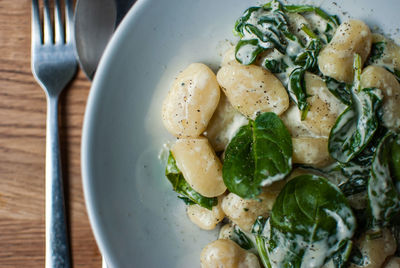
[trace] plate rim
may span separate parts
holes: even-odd
[[[124,38],[128,32],[127,30],[135,21],[145,9],[145,5],[152,0],[137,0],[119,25],[110,39],[99,62],[98,67],[91,86],[88,97],[84,114],[82,131],[81,146],[81,171],[83,191],[86,209],[93,234],[98,247],[101,254],[106,261],[109,267],[114,267],[117,262],[116,256],[110,253],[112,250],[109,243],[107,243],[106,238],[102,235],[104,227],[98,216],[99,207],[96,204],[92,185],[91,184],[94,178],[90,168],[93,164],[90,155],[91,147],[92,149],[91,139],[94,129],[92,126],[94,124],[95,112],[99,98],[101,86],[105,78],[109,68],[107,63],[113,58],[114,54],[123,43]]]

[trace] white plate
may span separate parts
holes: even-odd
[[[100,63],[90,94],[84,122],[82,148],[82,166],[84,193],[89,216],[99,247],[111,267],[199,267],[199,254],[203,246],[216,238],[217,232],[201,231],[187,219],[182,201],[178,199],[164,176],[164,169],[158,158],[163,143],[173,139],[163,128],[160,117],[161,103],[177,73],[193,62],[203,62],[216,69],[220,61],[220,53],[224,50],[225,39],[234,40],[232,32],[235,21],[247,7],[259,3],[255,1],[233,0],[139,0],[124,20],[110,42]],[[349,16],[364,20],[373,28],[377,26],[398,38],[398,0],[340,0],[318,1],[327,12],[339,14],[342,19]],[[290,1],[290,3],[304,3],[304,1]]]

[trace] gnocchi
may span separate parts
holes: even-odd
[[[384,262],[387,257],[393,255],[396,250],[397,246],[396,245],[396,241],[389,229],[383,229],[381,237],[375,239],[371,238],[369,233],[365,233],[357,242],[362,254],[367,257],[366,265],[361,266],[367,268],[380,268]],[[355,265],[351,265],[352,268],[360,267]]]
[[[206,137],[197,137],[199,138],[187,139],[180,139],[172,146],[171,151],[176,161],[178,167],[181,171],[185,179],[191,187],[202,195],[208,197],[215,197],[221,195],[227,190],[222,178],[222,165],[208,141]]]
[[[258,66],[251,65],[247,66],[239,65],[224,65],[217,73],[217,79],[228,99],[235,109],[249,118],[254,119],[259,113],[268,112],[273,112],[279,115],[283,113],[289,106],[289,98],[282,84],[274,75]]]
[[[380,34],[375,34],[372,35],[373,44],[374,43],[378,43],[382,42],[385,44],[385,48],[383,52],[382,58],[373,63],[380,66],[385,66],[385,65],[389,66],[394,69],[400,70],[400,46],[391,40]]]
[[[249,232],[254,222],[258,216],[262,216],[266,217],[271,210],[274,202],[276,198],[277,194],[270,192],[263,191],[256,199],[245,199],[240,197],[233,193],[229,193],[222,201],[222,208],[226,215],[232,222],[236,224],[245,231]]]
[[[307,72],[305,75],[305,80],[306,88],[308,96],[307,100],[310,106],[307,116],[302,122],[313,135],[321,137],[328,137],[331,129],[335,123],[339,115],[343,112],[346,107],[330,92],[325,83],[319,76]]]
[[[349,21],[342,23],[337,30],[330,43],[321,50],[318,59],[318,65],[320,70],[324,75],[329,76],[339,81],[350,83],[353,81],[354,72],[353,71],[353,58],[355,53],[359,54],[362,58],[362,62],[365,62],[370,52],[372,43],[372,37],[370,29],[364,22],[357,20],[349,20]]]
[[[385,265],[384,264],[383,268],[399,268],[400,266],[400,257],[393,257],[389,258]]]
[[[400,85],[394,76],[394,75],[382,67],[371,65],[363,70],[361,77],[361,86],[370,88],[375,87],[381,90],[383,97],[382,109],[383,109],[382,121],[384,126],[396,130],[400,129]]]
[[[230,240],[223,239],[219,239],[209,244],[202,250],[201,255],[201,268],[217,268],[215,267],[223,268],[256,268],[261,267],[259,263],[258,259],[256,255],[245,250],[241,248],[234,242]]]
[[[166,98],[163,103],[162,110],[162,117],[164,125],[169,132],[177,137],[197,137],[204,132],[218,104],[220,96],[220,89],[217,81],[215,75],[210,68],[203,64],[199,63],[193,63],[180,73],[174,82]]]
[[[221,205],[222,197],[218,197],[218,204],[212,207],[212,210],[210,210],[201,206],[197,204],[189,205],[187,208],[187,214],[190,220],[200,228],[206,230],[211,230],[215,228],[219,222],[220,222],[224,219],[225,215],[225,214],[222,209]]]
[[[229,239],[231,238],[234,231],[234,225],[231,223],[229,223],[222,226],[219,232],[218,239]]]
[[[293,150],[293,161],[294,163],[314,165],[317,166],[322,166],[326,165],[331,162],[331,158],[328,151],[328,138],[318,138],[300,137],[298,138],[292,138]]]
[[[296,105],[291,105],[287,111],[280,116],[280,117],[290,133],[293,138],[304,137],[313,137],[315,134],[309,130],[309,128],[304,123],[301,119],[300,115],[300,111]]]

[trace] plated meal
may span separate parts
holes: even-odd
[[[187,217],[204,231],[220,227],[219,237],[205,246],[199,257],[203,267],[400,267],[400,46],[384,35],[372,31],[363,21],[352,19],[343,22],[317,7],[308,5],[286,5],[273,0],[263,5],[248,8],[233,26],[238,42],[225,52],[220,67],[215,73],[204,63],[193,63],[177,75],[162,106],[162,120],[167,130],[178,139],[169,146],[169,155],[165,173],[174,190],[186,205]]]

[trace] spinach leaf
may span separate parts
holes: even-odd
[[[392,133],[388,133],[381,141],[377,148],[376,152],[375,152],[371,168],[371,175],[368,184],[368,195],[369,203],[368,210],[370,214],[371,227],[381,227],[388,226],[393,217],[397,215],[400,211],[400,195],[396,188],[395,184],[390,173],[390,168],[391,148],[395,142],[395,135]]]
[[[254,121],[250,121],[248,125],[242,126],[233,138],[226,149],[222,172],[224,183],[230,191],[244,198],[254,198],[261,193],[261,187],[282,179],[291,171],[292,165],[292,143],[290,134],[280,118],[274,113],[268,112],[259,115]]]
[[[338,118],[330,133],[328,145],[329,152],[332,157],[342,163],[347,163],[365,148],[372,138],[378,126],[379,122],[377,112],[381,105],[382,100],[378,92],[375,88],[367,88],[362,90],[357,94],[353,94],[353,105],[347,108]]]
[[[288,90],[292,100],[296,103],[298,107],[301,112],[301,120],[305,120],[308,111],[310,107],[307,101],[307,94],[305,80],[305,71],[314,71],[318,70],[318,62],[317,58],[320,51],[322,47],[321,41],[307,26],[303,25],[302,30],[308,35],[311,40],[303,52],[302,52],[294,59],[294,64],[300,67],[294,67],[294,70],[290,73],[289,77],[289,81]]]
[[[339,187],[345,196],[353,195],[359,193],[365,192],[367,187],[367,183],[369,176],[369,166],[362,166],[357,164],[353,162],[349,162],[342,166],[341,169],[342,174],[349,179],[344,183],[340,184]]]
[[[357,246],[353,246],[352,248],[348,262],[356,265],[362,267],[365,265],[365,259],[361,251]]]
[[[290,95],[292,99],[297,105],[300,111],[302,111],[301,118],[303,121],[306,117],[307,113],[309,109],[309,105],[307,101],[307,95],[305,81],[304,77],[305,73],[305,69],[303,68],[295,68],[291,73],[289,77],[289,85],[288,90]]]
[[[249,125],[243,126],[239,129],[237,133],[230,142],[226,150],[222,173],[224,182],[230,192],[232,192],[242,197],[251,198],[257,196],[260,192],[259,186],[260,182],[255,182],[254,176],[255,162],[252,153],[252,145],[253,141],[252,128],[252,123],[249,121]]]
[[[390,71],[395,75],[396,79],[400,82],[400,70],[395,69],[391,70],[389,68],[389,72]]]
[[[397,242],[397,249],[394,255],[400,257],[400,214],[399,214],[395,216],[392,222],[392,225],[390,229]]]
[[[239,35],[240,38],[244,37],[244,33],[243,29],[246,23],[250,18],[253,12],[258,10],[262,7],[256,6],[258,7],[251,7],[246,10],[243,15],[243,16],[238,19],[237,20],[235,23],[234,32]]]
[[[367,188],[367,184],[370,174],[370,166],[362,165],[357,162],[354,159],[347,163],[341,163],[337,162],[330,165],[322,168],[318,168],[306,165],[296,165],[296,167],[307,170],[312,174],[316,175],[320,175],[326,178],[330,181],[337,185],[342,192],[346,196],[350,196],[359,193],[365,192]]]
[[[328,143],[328,149],[331,156],[338,161],[342,163],[347,163],[363,150],[369,143],[378,127],[379,120],[378,115],[378,110],[380,107],[382,102],[382,98],[378,89],[372,88],[367,88],[361,89],[360,84],[361,66],[361,57],[356,54],[354,61],[354,65],[355,75],[353,85],[351,91],[352,103],[338,118],[331,130]]]
[[[386,42],[382,41],[383,42],[377,42],[372,44],[371,50],[367,63],[367,65],[375,64],[376,63],[383,57],[385,50],[386,46]]]
[[[350,257],[352,252],[353,244],[351,240],[349,240],[344,243],[343,244],[337,252],[332,255],[332,260],[335,268],[343,268],[347,267],[347,263]]]
[[[197,204],[210,210],[212,209],[212,207],[218,204],[218,200],[216,197],[212,198],[205,197],[200,194],[193,189],[186,181],[182,173],[178,168],[175,159],[170,151],[169,155],[166,168],[165,175],[172,185],[174,191],[182,196],[177,196],[181,199],[187,204],[189,205],[193,204]]]
[[[293,13],[297,13],[312,12],[316,14],[326,21],[333,25],[337,26],[340,24],[339,19],[336,15],[330,15],[325,12],[321,9],[317,7],[309,5],[287,5],[283,7],[285,11]]]
[[[275,202],[270,217],[262,227],[253,228],[256,238],[257,247],[261,258],[266,267],[320,267],[325,263],[332,259],[339,265],[344,265],[348,258],[352,247],[351,239],[356,229],[356,220],[346,198],[337,187],[324,178],[310,175],[301,175],[289,181],[282,190]],[[256,222],[258,226],[264,222]]]
[[[230,239],[237,243],[238,245],[244,249],[248,250],[255,249],[255,246],[252,240],[252,234],[249,234],[244,232],[236,225],[234,225],[233,229],[233,233],[231,234]]]
[[[316,28],[313,32],[317,33],[320,38],[320,39],[324,41],[324,43],[329,43],[332,38],[334,34],[336,29],[340,24],[338,17],[335,15],[330,15],[325,12],[321,9],[317,7],[308,5],[285,5],[287,6],[283,6],[284,11],[288,13],[304,13],[309,12],[313,13],[318,16],[327,23],[326,27],[322,33],[317,31],[317,29]]]
[[[236,59],[240,62],[244,64],[249,64],[253,62],[254,62],[257,57],[264,49],[259,47],[258,45],[258,41],[255,39],[252,39],[248,40],[240,40],[237,44],[235,50]]]
[[[347,163],[338,163],[340,170],[342,175],[349,179],[344,183],[339,185],[339,187],[346,196],[347,196],[366,191],[369,178],[370,178],[370,172],[371,166],[375,152],[379,144],[383,137],[387,134],[388,130],[384,127],[380,126],[375,133],[372,139],[368,145],[354,158]]]
[[[266,59],[264,62],[264,67],[273,73],[283,73],[287,71],[288,66],[283,59],[275,60],[277,59]]]
[[[391,150],[390,165],[391,173],[393,177],[395,180],[396,184],[400,184],[400,135],[397,135],[397,138],[394,139],[391,146]]]
[[[304,32],[308,33],[311,40],[305,50],[298,55],[297,56],[294,61],[295,64],[301,66],[304,70],[308,70],[314,72],[318,71],[318,60],[317,58],[322,47],[321,41],[317,36],[313,35],[309,29],[308,29],[304,24],[302,28]]]
[[[253,225],[252,230],[252,234],[255,235],[256,247],[259,256],[265,268],[271,268],[271,265],[269,261],[267,246],[266,246],[269,241],[268,242],[264,236],[263,237],[263,232],[266,227],[269,226],[269,218],[265,218],[261,216],[259,216]]]
[[[186,197],[182,196],[178,196],[178,198],[182,200],[186,205],[193,205],[197,203],[194,202],[190,199]]]
[[[351,99],[350,86],[343,82],[340,82],[330,77],[322,77],[325,82],[330,92],[343,103],[347,105],[351,105]]]
[[[381,41],[372,44],[370,55],[367,62],[366,61],[366,65],[371,65],[373,64],[378,65],[383,67],[393,74],[400,83],[400,70],[396,69],[393,63],[390,63],[391,59],[389,61],[386,55],[390,55],[391,54],[386,51],[387,49],[387,42],[385,41]]]
[[[246,65],[253,63],[259,53],[271,48],[275,48],[282,53],[284,54],[288,43],[285,36],[289,33],[287,20],[281,9],[279,2],[273,1],[277,3],[268,7],[251,7],[244,12],[243,16],[238,19],[235,24],[235,31],[241,38],[236,47],[235,52],[237,61]]]

